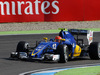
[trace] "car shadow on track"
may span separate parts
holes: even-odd
[[[24,59],[22,60],[15,58],[17,59],[9,58],[1,58],[8,61],[18,61],[27,62],[38,63],[51,64],[55,64],[59,62],[56,61],[45,61],[33,60],[28,60]],[[71,59],[67,62],[77,62],[78,60],[78,62],[90,60],[90,58],[73,58],[75,59]]]

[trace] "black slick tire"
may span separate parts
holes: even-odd
[[[68,60],[68,49],[67,45],[58,45],[57,50],[57,54],[61,55],[60,56],[60,58],[58,62],[59,63],[66,63]]]
[[[24,41],[20,41],[17,45],[16,52],[28,52],[28,48],[29,44]]]
[[[29,44],[24,41],[20,41],[17,45],[16,52],[18,52],[18,58],[20,59],[20,54],[19,53],[22,52],[26,52],[28,56],[29,49],[28,51]]]
[[[92,42],[89,47],[89,55],[91,59],[96,60],[100,59],[100,43],[98,42]]]

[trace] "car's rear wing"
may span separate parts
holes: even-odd
[[[88,42],[89,46],[92,41],[93,43],[93,31],[89,30],[85,30],[77,29],[68,29],[69,32],[73,35],[77,35],[77,40],[78,40],[78,36],[81,35],[87,35]],[[80,39],[79,38],[79,40],[80,40]],[[77,41],[77,42],[78,42],[79,41]]]
[[[69,32],[74,35],[86,35],[90,32],[88,30],[84,30],[76,29],[68,29]]]

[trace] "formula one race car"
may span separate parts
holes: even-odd
[[[98,42],[92,42],[93,40],[93,31],[84,30],[74,29],[70,29],[67,31],[66,32],[64,28],[60,28],[61,32],[60,30],[59,35],[58,37],[57,35],[55,39],[50,39],[48,42],[46,37],[42,38],[45,40],[37,42],[35,47],[31,47],[28,45],[30,44],[24,41],[20,41],[17,46],[16,52],[11,52],[11,58],[26,59],[41,60],[49,60],[56,61],[62,63],[64,63],[68,61],[68,59],[78,58],[79,57],[90,56],[91,59],[100,59],[100,43]],[[80,35],[87,35],[88,43],[88,45],[86,45],[85,46],[84,41],[83,39],[79,39],[78,35],[79,36]],[[73,36],[76,35],[76,38]]]

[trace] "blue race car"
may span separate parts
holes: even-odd
[[[100,43],[96,42],[92,42],[93,40],[93,33],[92,31],[84,30],[74,29],[70,29],[67,31],[65,31],[65,28],[60,28],[61,31],[60,31],[58,36],[55,37],[55,39],[49,39],[51,40],[47,41],[48,38],[44,37],[43,39],[45,40],[37,42],[35,47],[31,47],[28,45],[30,44],[24,41],[20,41],[17,46],[16,52],[11,52],[11,58],[26,59],[41,60],[46,60],[50,61],[48,60],[56,61],[61,63],[65,63],[66,62],[70,59],[81,57],[87,56],[89,55],[91,59],[100,59]],[[83,39],[79,39],[78,35],[79,36],[80,35],[87,35],[88,43],[88,45],[86,45],[85,46],[84,41]],[[77,36],[76,38],[72,35],[76,35]]]

